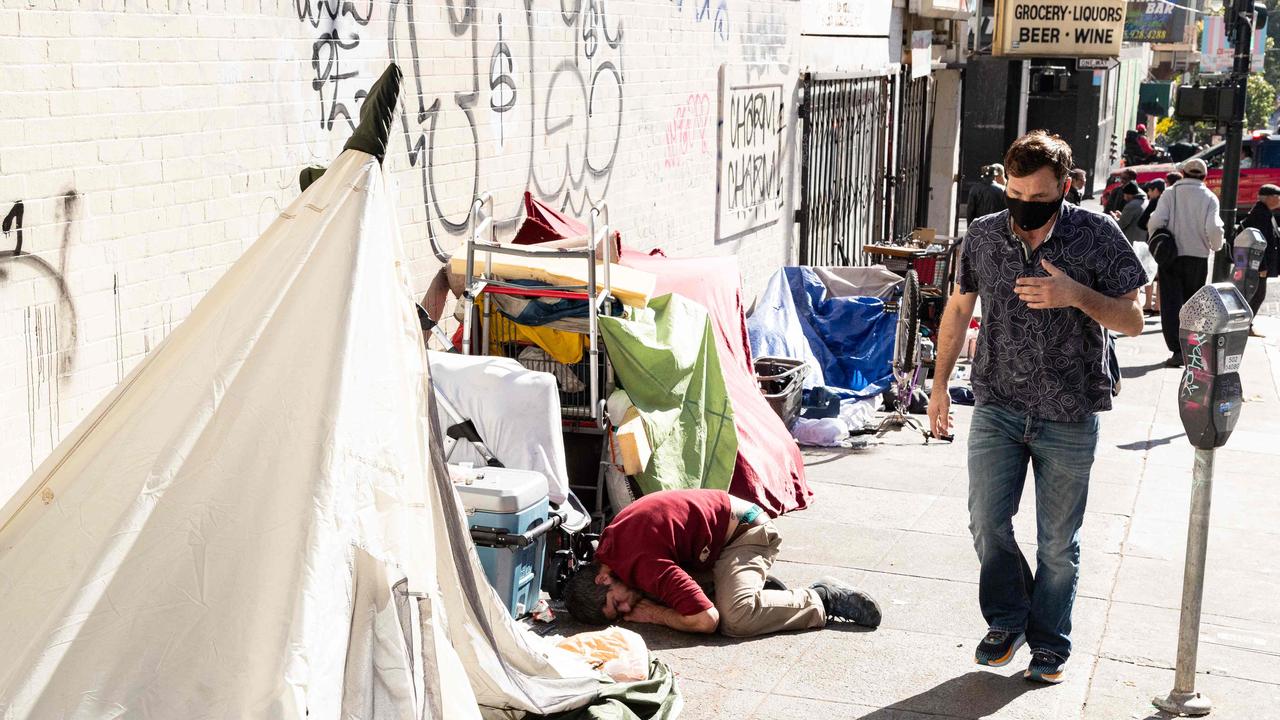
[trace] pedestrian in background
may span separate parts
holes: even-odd
[[[1136,299],[1147,275],[1113,218],[1064,202],[1072,160],[1070,146],[1058,136],[1036,130],[1016,140],[1006,154],[1008,210],[976,220],[962,242],[957,285],[942,316],[929,412],[932,432],[945,436],[950,431],[948,383],[979,296],[984,316],[971,378],[976,404],[969,431],[968,455],[970,527],[980,564],[978,600],[989,629],[975,650],[975,663],[996,668],[1010,663],[1023,643],[1030,645],[1033,654],[1023,677],[1037,682],[1060,683],[1072,650],[1071,619],[1079,574],[1081,529],[1098,435],[1098,412],[1110,410],[1114,385],[1108,329],[1131,336],[1141,333],[1144,321]],[[1035,474],[1037,569],[1034,575],[1014,536],[1012,521],[1026,481],[1028,462]]]
[[[1149,231],[1149,220],[1158,205],[1159,199],[1163,193],[1167,186],[1165,180],[1157,179],[1150,181],[1143,186],[1143,190],[1146,192],[1147,200],[1142,216],[1139,219],[1139,227],[1144,231]]]
[[[968,224],[972,224],[977,218],[1004,210],[1006,206],[1005,174],[1003,165],[995,163],[983,167],[981,171],[981,180],[970,189],[966,215]]]
[[[1143,290],[1144,300],[1143,312],[1145,316],[1159,315],[1159,300],[1158,269],[1145,241],[1140,245],[1135,244],[1135,251],[1147,271],[1149,280]],[[1149,239],[1149,220],[1157,207],[1160,199],[1167,186],[1165,180],[1155,179],[1147,183],[1144,187],[1147,194],[1147,203],[1139,222],[1139,226]]]
[[[1267,278],[1280,275],[1280,230],[1276,223],[1276,215],[1280,210],[1280,187],[1272,184],[1265,184],[1258,190],[1258,200],[1243,221],[1242,227],[1257,229],[1266,241],[1267,246],[1259,272],[1259,283],[1252,297],[1248,299],[1251,308],[1256,317],[1265,299]],[[1255,337],[1263,336],[1251,327],[1250,334]]]
[[[1161,323],[1164,338],[1171,357],[1164,363],[1168,367],[1181,367],[1184,361],[1179,340],[1179,313],[1186,300],[1206,283],[1210,256],[1223,246],[1224,228],[1219,212],[1218,197],[1204,185],[1208,167],[1202,159],[1193,158],[1180,165],[1183,178],[1167,189],[1149,220],[1148,227],[1150,233],[1166,227],[1175,238],[1177,253],[1175,260],[1159,270]]]
[[[1070,173],[1071,185],[1067,192],[1066,198],[1067,202],[1078,205],[1083,201],[1083,194],[1087,178],[1085,170],[1078,168],[1073,168]]]
[[[1104,212],[1110,214],[1122,210],[1125,204],[1122,189],[1128,182],[1137,182],[1137,172],[1127,168],[1121,171],[1121,184],[1106,197],[1106,202],[1104,206]]]
[[[1146,242],[1147,234],[1139,225],[1147,202],[1146,195],[1135,181],[1129,181],[1121,190],[1125,203],[1122,209],[1114,214],[1121,230],[1130,243]]]
[[[1166,188],[1171,186],[1183,178],[1182,172],[1172,171],[1165,175],[1165,182]]]

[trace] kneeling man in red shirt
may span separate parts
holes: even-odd
[[[830,617],[873,627],[880,625],[881,611],[872,597],[827,577],[802,590],[766,589],[767,574],[778,553],[781,542],[779,531],[758,506],[731,496],[722,490],[666,490],[642,497],[621,511],[604,530],[594,560],[568,580],[564,600],[568,612],[580,622],[602,626],[618,619],[659,624],[682,631],[744,637],[783,631],[823,627]],[[714,603],[690,574],[709,572],[714,576]]]

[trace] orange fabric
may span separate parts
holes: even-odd
[[[616,681],[636,681],[648,679],[648,651],[643,638],[634,632],[614,626],[601,631],[584,632],[562,640],[556,647],[584,657],[593,667],[602,670]]]

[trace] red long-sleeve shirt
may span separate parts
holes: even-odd
[[[693,615],[711,608],[713,604],[687,572],[711,569],[723,549],[732,519],[730,496],[723,490],[665,490],[644,496],[622,510],[603,532],[595,559],[609,567],[622,582],[654,598],[683,615]]]

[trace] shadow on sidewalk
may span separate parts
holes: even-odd
[[[681,632],[654,625],[640,625],[632,624],[623,626],[640,633],[650,651],[660,651],[698,647],[730,647],[747,645],[773,637],[828,632],[859,634],[875,632],[876,628],[871,628],[846,621],[832,620],[825,627],[741,638],[725,636],[719,633],[707,635]]]
[[[975,671],[950,679],[931,689],[868,714],[861,716],[858,720],[899,720],[905,710],[916,713],[952,715],[967,718],[984,718],[994,715],[1022,694],[1044,686],[1037,686],[1023,679],[1020,672],[1010,677],[992,672]]]
[[[1151,372],[1166,368],[1162,359],[1161,361],[1146,365],[1122,367],[1121,372],[1122,379],[1131,379],[1141,377]]]
[[[1162,438],[1155,438],[1147,440],[1142,440],[1129,443],[1116,445],[1117,449],[1136,451],[1145,451],[1157,447],[1170,444],[1174,440],[1185,436],[1185,432]]]

